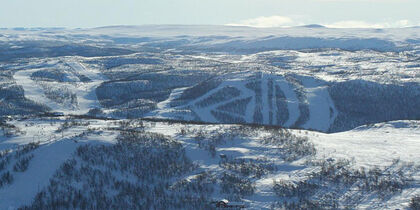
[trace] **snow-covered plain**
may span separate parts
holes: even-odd
[[[407,209],[412,197],[420,194],[420,108],[420,28],[386,29],[341,29],[304,27],[259,29],[244,27],[216,26],[114,26],[90,29],[0,29],[0,105],[6,110],[34,109],[31,115],[12,114],[0,117],[0,209],[16,209],[25,205],[35,205],[34,200],[51,187],[70,159],[79,161],[76,166],[86,165],[77,154],[78,148],[89,145],[105,148],[118,144],[124,134],[152,132],[162,134],[181,144],[187,158],[196,164],[190,171],[170,177],[170,184],[191,183],[204,171],[214,178],[211,192],[205,195],[208,202],[227,198],[242,203],[250,209],[280,208],[280,204],[305,199],[315,202],[333,201],[338,203],[336,208],[374,209]],[[351,174],[358,170],[379,171],[381,178],[405,182],[396,190],[383,195],[376,187],[383,185],[363,185],[364,180],[354,175],[350,185],[341,178],[346,171]],[[275,186],[280,181],[304,188],[307,180],[310,186],[318,184],[308,195],[281,196]],[[337,167],[335,173],[321,175],[328,180],[317,181],[323,163]],[[128,174],[112,169],[111,175],[128,182],[133,182],[135,174]],[[225,183],[229,176],[240,179],[241,193],[228,191],[238,186]],[[44,111],[36,110],[25,102],[22,97],[50,108]],[[114,196],[119,192],[103,187],[107,195]],[[80,187],[87,184],[82,177],[75,186]],[[39,145],[31,149],[21,149],[33,144]],[[122,154],[130,158],[135,154]],[[338,165],[348,160],[348,165]]]

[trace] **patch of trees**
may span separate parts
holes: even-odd
[[[215,119],[222,123],[246,123],[245,119],[242,117],[234,116],[230,114],[218,111],[211,110],[211,113]]]
[[[239,174],[243,176],[254,178],[260,178],[264,175],[268,174],[268,173],[273,171],[276,170],[274,163],[269,161],[265,158],[250,159],[238,158],[232,159],[228,157],[222,159],[219,165],[223,168],[227,170],[229,170]]]
[[[142,80],[130,80],[128,81],[115,81],[105,82],[98,86],[96,90],[96,94],[101,105],[108,108],[112,108],[116,106],[117,109],[119,104],[120,105],[136,99],[140,99],[149,100],[156,102],[165,100],[170,95],[171,89],[167,88],[168,84],[163,85],[159,86],[158,84],[151,83],[154,81]]]
[[[420,195],[418,195],[414,196],[413,198],[411,198],[409,206],[412,210],[419,210],[420,208]]]
[[[238,99],[233,101],[219,106],[218,108],[217,106],[217,110],[219,110],[236,114],[243,115],[243,117],[246,113],[246,110],[248,105],[252,98],[253,97],[246,97],[248,98]]]
[[[16,158],[20,158],[20,157],[33,151],[39,147],[40,146],[40,142],[39,141],[37,142],[31,142],[27,144],[21,145],[19,145],[14,153],[15,157]]]
[[[8,185],[12,183],[14,179],[12,175],[8,170],[7,172],[1,173],[0,176],[0,188],[6,185]]]
[[[69,107],[76,107],[78,106],[78,102],[77,95],[71,91],[68,87],[64,86],[51,85],[46,82],[38,81],[37,83],[41,85],[47,98],[59,104],[61,104],[65,105]]]
[[[22,87],[17,85],[13,83],[4,83],[0,85],[0,116],[11,115],[21,115],[39,113],[47,111],[51,109],[46,106],[33,101],[29,100],[24,97],[24,92]]]
[[[113,107],[114,110],[115,108],[115,111],[111,112],[111,115],[114,116],[128,119],[139,118],[143,116],[147,113],[157,108],[157,103],[153,101],[145,99],[134,99],[127,102]]]
[[[210,106],[211,105],[219,103],[239,96],[241,92],[236,88],[231,86],[227,86],[222,88],[221,89],[202,100],[194,104],[196,105],[196,106],[201,108]]]
[[[29,154],[31,155],[28,155],[21,157],[18,159],[13,167],[13,171],[16,172],[22,172],[26,171],[29,165],[29,161],[35,156],[33,154]]]
[[[13,176],[13,172],[22,172],[26,171],[28,167],[30,162],[35,155],[31,153],[40,146],[40,142],[33,142],[24,145],[20,145],[14,150],[6,150],[0,151],[0,188],[6,185],[12,184],[13,180],[14,180]],[[13,171],[8,170],[11,163],[13,166]]]
[[[383,84],[361,80],[353,80],[345,82],[332,83],[329,88],[330,95],[338,111],[338,115],[329,132],[338,132],[351,129],[362,125],[387,121],[398,120],[416,120],[420,119],[420,95],[420,89],[419,85],[414,83],[397,84]]]
[[[310,162],[319,169],[309,173],[305,179],[298,181],[293,181],[275,180],[273,183],[273,191],[283,200],[276,202],[275,206],[289,209],[299,209],[311,206],[317,209],[357,208],[358,204],[360,204],[365,196],[376,196],[381,201],[385,200],[394,194],[402,192],[403,189],[408,186],[411,179],[410,164],[405,164],[401,163],[397,160],[390,166],[381,169],[377,167],[368,170],[364,168],[354,169],[348,160],[337,160],[328,159]]]
[[[275,145],[278,149],[279,154],[284,160],[289,161],[293,161],[302,158],[306,156],[312,156],[316,154],[316,150],[313,144],[307,137],[303,137],[297,136],[293,134],[289,131],[285,129],[273,129],[269,130],[269,134],[261,139],[262,143],[267,144]]]
[[[221,189],[221,192],[227,194],[229,197],[229,199],[238,200],[242,197],[245,196],[249,196],[253,194],[254,194],[255,188],[255,183],[253,183],[250,179],[239,176],[233,173],[225,172],[224,171],[220,179],[221,183],[220,185]]]
[[[276,116],[277,124],[280,125],[284,125],[284,124],[289,118],[289,112],[288,110],[286,98],[283,91],[281,89],[279,85],[277,85],[275,86],[275,90],[276,114],[277,112]]]
[[[206,80],[193,86],[184,90],[180,97],[179,97],[171,102],[171,106],[173,107],[186,104],[190,101],[191,101],[203,95],[216,88],[222,83],[222,79],[220,78],[211,78],[213,79]]]

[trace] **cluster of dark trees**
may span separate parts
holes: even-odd
[[[46,106],[33,101],[29,100],[24,97],[24,92],[22,87],[17,85],[13,83],[5,83],[0,84],[0,116],[15,115],[23,115],[27,114],[42,113],[51,109]],[[10,77],[11,78],[7,77],[8,80],[12,81],[11,75]]]
[[[217,110],[223,111],[225,112],[232,113],[244,116],[246,115],[246,110],[247,106],[251,100],[253,98],[251,97],[246,97],[248,98],[238,99],[233,101],[219,106],[218,105]]]
[[[359,80],[351,80],[351,81],[332,83],[329,88],[330,95],[338,111],[338,115],[329,132],[337,132],[347,130],[363,125],[396,120],[419,120],[420,118],[420,94],[420,85],[413,83],[391,84],[382,84],[374,82]]]
[[[347,207],[356,208],[364,196],[375,196],[383,200],[395,194],[400,192],[409,185],[411,175],[403,172],[405,168],[410,165],[404,165],[396,161],[389,167],[382,169],[376,167],[368,170],[363,168],[353,169],[349,160],[339,160],[337,161],[329,159],[312,162],[319,170],[308,174],[306,179],[298,181],[287,181],[279,180],[273,182],[273,189],[277,195],[282,199],[275,205],[289,209],[297,209],[312,206],[321,209],[334,209]]]
[[[276,170],[277,169],[274,164],[273,162],[269,161],[265,158],[250,159],[238,158],[233,159],[229,157],[224,157],[221,161],[219,165],[223,168],[227,170],[229,170],[239,174],[243,176],[254,178],[260,178],[264,175],[268,174],[268,173]]]
[[[243,117],[235,116],[225,112],[211,110],[211,113],[214,118],[220,122],[225,123],[246,123],[245,119]]]
[[[69,106],[75,107],[79,104],[78,103],[77,95],[67,88],[68,87],[62,86],[50,85],[45,82],[41,81],[37,83],[42,86],[45,96],[49,99],[59,104],[63,104]]]
[[[413,210],[419,210],[420,208],[420,195],[418,195],[414,196],[412,199],[411,197],[410,204],[410,208]]]
[[[12,183],[14,179],[13,177],[13,173],[25,172],[28,167],[30,162],[34,156],[32,152],[40,146],[40,142],[33,142],[23,145],[19,145],[14,151],[10,150],[6,150],[0,151],[0,188],[4,186]],[[9,170],[9,166],[11,163],[13,166],[13,172]]]
[[[197,106],[202,108],[203,107],[207,107],[211,105],[219,103],[239,96],[240,95],[240,91],[236,88],[231,86],[226,86],[217,91],[204,99],[194,104]]]
[[[277,146],[280,155],[284,160],[289,161],[293,161],[302,158],[306,156],[312,156],[316,154],[316,150],[314,144],[306,137],[296,136],[286,129],[270,129],[269,131],[270,135],[264,137],[260,140],[265,144],[271,144]]]

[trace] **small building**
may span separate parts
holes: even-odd
[[[215,202],[216,204],[216,208],[223,208],[238,209],[245,208],[245,205],[243,203],[237,202],[230,202],[226,199],[223,199]]]
[[[216,207],[219,208],[227,208],[228,206],[229,201],[227,199],[223,199],[221,200],[216,203]]]

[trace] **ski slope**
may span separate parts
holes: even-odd
[[[75,60],[70,60],[66,62],[73,70],[80,74],[85,76],[91,80],[88,82],[78,82],[72,85],[67,85],[63,84],[71,91],[75,93],[77,97],[77,102],[78,102],[76,107],[69,107],[64,104],[60,104],[46,97],[45,93],[43,89],[36,81],[32,80],[31,74],[41,69],[20,70],[16,72],[13,77],[17,84],[23,87],[25,97],[31,100],[45,105],[51,108],[51,112],[60,112],[66,114],[83,114],[87,113],[90,109],[100,107],[99,103],[96,96],[96,87],[107,79],[97,70],[91,69],[87,69],[84,65],[79,62]],[[53,83],[53,85],[62,85],[59,83]],[[74,75],[69,75],[70,78]]]
[[[306,95],[308,99],[309,110],[310,112],[309,116],[309,120],[303,125],[303,128],[316,130],[323,131],[327,131],[334,122],[338,112],[335,107],[333,101],[330,96],[328,92],[327,86],[319,82],[312,78],[305,78],[302,82],[305,87]]]
[[[162,102],[158,103],[157,110],[153,111],[147,115],[148,117],[167,118],[173,118],[178,119],[183,111],[187,110],[191,110],[198,116],[201,121],[216,123],[224,123],[213,116],[212,111],[224,113],[239,118],[243,118],[245,123],[256,123],[253,118],[255,109],[261,109],[262,115],[262,119],[261,124],[270,125],[280,125],[286,127],[292,127],[297,121],[301,114],[299,108],[299,103],[304,103],[308,105],[309,109],[309,118],[302,127],[308,129],[318,130],[326,132],[334,121],[338,113],[328,92],[326,84],[311,78],[303,77],[300,79],[304,89],[303,93],[306,97],[308,101],[299,101],[296,94],[295,85],[286,80],[285,76],[265,73],[261,73],[261,78],[259,79],[261,91],[261,104],[256,104],[256,93],[245,86],[249,83],[249,77],[253,76],[253,72],[234,73],[224,78],[222,83],[217,87],[194,99],[187,104],[174,107],[169,107],[170,102],[180,97],[187,88],[174,89],[169,98]],[[277,101],[275,97],[277,89],[273,88],[273,95],[269,96],[268,85],[269,81],[273,81],[274,86],[279,86],[282,93],[286,97],[285,101],[287,107],[288,117],[287,121],[283,124],[274,118],[272,123],[269,122],[270,112],[276,113]],[[241,92],[238,96],[226,100],[214,102],[207,106],[197,105],[219,91],[225,88],[233,88]],[[246,105],[246,111],[242,114],[230,112],[218,109],[220,106],[231,103],[237,100],[247,99],[249,97],[253,99]],[[184,115],[184,120],[195,120],[188,115]],[[282,112],[286,110],[278,110],[278,112]],[[272,104],[268,104],[270,100]],[[269,107],[273,107],[271,111]]]

